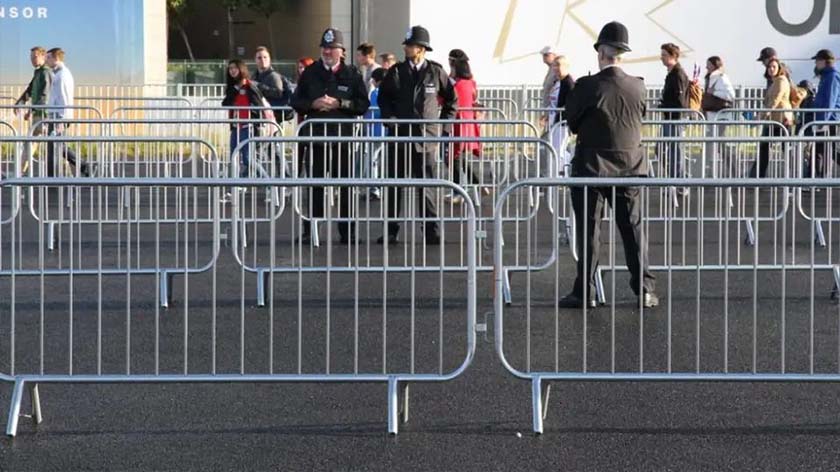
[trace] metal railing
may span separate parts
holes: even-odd
[[[308,274],[301,259],[284,250],[283,240],[291,236],[285,223],[272,223],[267,251],[275,264],[297,270],[270,274],[267,308],[254,308],[246,303],[244,270],[217,258],[203,274],[183,270],[183,291],[178,305],[164,315],[159,303],[149,304],[150,295],[160,301],[167,297],[156,280],[151,283],[129,271],[109,273],[106,252],[115,235],[99,226],[93,234],[80,233],[87,242],[77,247],[96,269],[84,277],[69,270],[60,278],[48,278],[46,269],[37,269],[35,276],[18,268],[23,257],[26,266],[34,256],[18,254],[13,248],[3,286],[2,309],[8,315],[0,352],[0,381],[14,382],[6,433],[16,435],[24,392],[29,389],[35,423],[41,422],[39,384],[118,383],[274,383],[278,382],[347,383],[384,383],[388,386],[387,431],[397,434],[399,420],[408,421],[409,383],[449,381],[461,375],[472,362],[476,346],[475,321],[476,300],[475,238],[465,240],[467,266],[464,271],[397,274],[387,272],[369,273],[363,265],[349,260],[349,273]],[[2,180],[0,187],[25,187],[33,194],[57,187],[94,187],[96,193],[159,192],[166,188],[188,194],[199,188],[211,188],[212,228],[219,228],[223,189],[242,185],[266,190],[275,187],[371,187],[446,188],[468,199],[466,191],[447,181],[407,179],[376,181],[357,179],[163,179],[159,178],[69,179],[30,178]],[[132,263],[150,255],[155,259],[172,242],[159,236],[159,224],[142,228],[132,224],[127,233],[149,232],[151,245],[143,245],[145,255],[133,254]],[[43,243],[44,231],[34,233],[17,218],[9,225],[10,248],[20,247],[20,236]],[[475,233],[475,214],[470,205],[464,207],[463,224],[469,235]],[[403,287],[407,282],[412,289],[407,298],[393,295],[390,286]],[[206,234],[207,244],[219,245],[219,233]],[[332,288],[351,286],[350,295],[334,294]],[[43,252],[36,257],[43,264]],[[84,289],[88,295],[75,294]]]
[[[578,309],[562,308],[560,301],[570,277],[559,259],[553,267],[526,271],[522,281],[526,298],[520,303],[508,308],[503,297],[508,256],[499,236],[510,231],[501,217],[495,221],[495,348],[504,367],[516,377],[531,382],[533,430],[542,434],[548,405],[551,381],[672,382],[840,382],[840,361],[835,357],[837,305],[828,309],[814,296],[821,286],[838,286],[838,265],[823,265],[817,257],[815,225],[792,227],[795,213],[784,213],[779,240],[759,237],[753,252],[755,257],[745,265],[734,265],[728,255],[740,243],[730,228],[717,238],[703,230],[702,212],[698,212],[691,244],[698,260],[704,252],[723,250],[726,258],[715,266],[684,265],[666,248],[666,257],[657,267],[644,265],[647,243],[671,247],[675,230],[670,223],[664,235],[648,234],[639,251],[626,257],[641,257],[640,273],[648,270],[663,276],[665,288],[658,309],[648,308],[641,297],[628,299],[619,287],[626,281],[623,271],[618,273],[616,232],[611,224],[604,240],[609,262],[608,308],[590,308],[584,301]],[[744,189],[758,195],[762,189],[826,189],[840,187],[840,179],[780,179],[752,180],[567,178],[520,181],[505,190],[496,205],[500,211],[507,196],[524,187],[555,188],[603,189],[604,199],[613,206],[626,188],[637,188],[643,205],[661,188],[685,187],[702,196],[705,191]],[[541,234],[544,246],[556,246],[557,223],[542,232],[525,221],[532,234]],[[779,266],[765,267],[759,254],[778,255]],[[639,275],[639,285],[630,287],[634,293],[644,293]],[[748,217],[759,217],[757,204]],[[584,206],[600,204],[590,199]],[[583,300],[590,295],[584,287]]]

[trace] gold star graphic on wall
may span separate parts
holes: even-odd
[[[493,58],[501,63],[512,62],[531,57],[539,52],[532,52],[511,57],[507,57],[505,53],[510,40],[512,27],[517,15],[519,0],[510,0],[504,20],[495,47]],[[575,0],[569,2],[564,10],[554,44],[558,46],[567,23],[567,19],[578,25],[593,42],[597,41],[598,33],[600,26],[591,25],[581,17],[578,11],[582,6],[594,0]],[[658,12],[678,0],[663,0],[648,11],[643,13],[644,18],[667,35],[671,41],[679,45],[686,55],[695,50],[675,33],[666,27],[654,17]],[[625,63],[644,63],[660,61],[659,54],[626,59]]]

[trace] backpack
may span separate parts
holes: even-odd
[[[279,77],[282,88],[282,96],[279,98],[265,98],[273,109],[274,116],[278,124],[294,119],[294,111],[290,107],[292,92],[292,88],[289,79],[273,70],[271,74],[275,74]]]
[[[697,81],[692,81],[689,85],[687,90],[688,104],[688,108],[695,111],[701,111],[702,107],[703,90],[702,89]]]

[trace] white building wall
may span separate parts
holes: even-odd
[[[793,70],[795,79],[812,78],[813,61],[809,59],[821,48],[832,49],[840,55],[840,34],[830,34],[829,17],[840,20],[840,11],[813,12],[818,22],[814,30],[800,36],[786,36],[774,27],[767,12],[777,0],[411,0],[411,23],[423,25],[430,29],[434,51],[432,58],[444,62],[450,48],[462,48],[469,54],[477,80],[483,84],[539,84],[547,71],[537,51],[550,44],[570,58],[574,75],[579,76],[598,71],[593,45],[600,29],[607,22],[617,20],[628,26],[634,51],[627,56],[627,69],[633,74],[645,77],[648,84],[662,84],[666,72],[659,61],[661,43],[672,42],[684,49],[683,65],[690,74],[695,63],[704,69],[707,56],[720,55],[735,83],[746,85],[763,85],[763,67],[755,61],[761,48],[772,45]],[[815,4],[840,5],[837,1],[821,2],[813,0],[778,0],[780,16],[788,23],[799,24],[808,19]]]

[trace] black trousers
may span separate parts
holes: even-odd
[[[576,237],[578,257],[577,268],[577,278],[572,292],[583,299],[585,284],[588,284],[586,296],[591,299],[595,296],[594,279],[599,262],[601,245],[600,232],[605,199],[612,206],[613,192],[612,187],[592,187],[588,188],[574,187],[571,191],[572,204],[576,219]],[[623,244],[627,266],[631,274],[630,286],[635,294],[639,295],[640,282],[644,291],[653,293],[655,286],[655,278],[648,268],[646,236],[643,231],[641,212],[641,197],[639,187],[616,187],[614,217]]]
[[[307,154],[302,161],[307,163],[306,172],[310,178],[324,178],[328,176],[336,179],[352,177],[353,161],[350,143],[308,143],[305,148]],[[312,219],[323,219],[325,212],[325,187],[315,187],[310,190],[309,199]],[[351,207],[352,189],[346,186],[336,187],[339,195],[338,215],[333,215],[334,218],[349,218],[351,214]],[[355,223],[348,221],[338,222],[338,228],[340,236],[347,236],[355,231]],[[308,220],[303,222],[303,230],[306,235],[311,233],[311,224]],[[303,208],[305,214],[308,208]]]
[[[816,143],[815,164],[817,173],[817,177],[836,177],[837,174],[831,165],[832,161],[838,163],[837,147],[837,143],[824,142]],[[835,125],[829,125],[827,131],[815,132],[814,136],[825,137],[831,137],[838,136],[838,127]]]
[[[767,169],[769,165],[770,151],[770,143],[766,142],[759,143],[759,150],[758,161],[754,164],[749,173],[749,178],[754,178],[758,175],[759,179],[766,177]],[[766,125],[762,127],[762,137],[779,137],[783,135],[782,130],[779,126],[775,125],[771,126]],[[758,174],[755,173],[758,168]],[[777,177],[783,177],[782,175]]]
[[[75,168],[78,160],[75,153],[67,143],[49,143],[47,147],[47,176],[52,177],[58,173],[58,168],[55,159],[56,150],[60,150],[64,158]],[[70,125],[66,123],[62,132],[57,132],[55,123],[49,123],[47,126],[47,135],[63,136],[66,132]],[[81,175],[88,175],[88,166],[83,161],[80,169]]]
[[[436,178],[435,165],[436,154],[428,148],[419,149],[417,144],[389,143],[385,169],[387,178],[412,179],[431,179]],[[438,223],[434,220],[437,216],[436,189],[418,187],[407,191],[415,191],[418,204],[418,217],[425,220],[422,225],[426,236],[439,236],[439,230]],[[395,236],[399,233],[400,225],[397,221],[402,211],[405,190],[401,187],[389,187],[386,192],[387,199],[383,203],[387,205],[388,227],[388,234]]]

